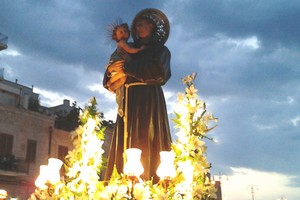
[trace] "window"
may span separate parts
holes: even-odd
[[[63,161],[64,161],[65,157],[68,153],[68,147],[59,145],[58,148],[58,159],[59,159]]]
[[[5,156],[12,155],[13,143],[13,135],[5,134],[4,133],[0,133],[0,156]]]
[[[31,139],[27,140],[27,148],[26,157],[26,161],[31,162],[35,162],[36,158],[36,154],[37,142],[34,140],[29,140]]]

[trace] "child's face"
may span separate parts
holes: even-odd
[[[129,31],[124,27],[121,27],[117,28],[116,32],[116,36],[117,40],[123,39],[127,40],[129,37]]]

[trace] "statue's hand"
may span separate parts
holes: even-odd
[[[120,60],[122,61],[117,61],[109,66],[107,70],[110,75],[110,78],[106,85],[109,90],[113,92],[114,92],[126,82],[127,77],[125,73],[124,72],[123,66],[124,64],[124,60]]]
[[[107,69],[109,74],[113,74],[115,72],[119,71],[123,69],[124,63],[125,61],[123,60],[119,60],[121,61],[117,61],[113,63],[109,66],[108,67]]]

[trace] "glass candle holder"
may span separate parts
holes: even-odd
[[[160,160],[161,162],[156,172],[158,176],[159,176],[161,180],[170,180],[176,176],[176,170],[174,164],[175,155],[174,154],[172,151],[161,151],[160,154]]]
[[[124,174],[125,174],[130,177],[139,177],[144,171],[144,169],[140,160],[141,159],[141,155],[142,151],[140,149],[136,148],[130,148],[125,151],[126,155],[127,161],[124,166]]]
[[[64,163],[60,160],[55,158],[49,158],[48,161],[48,168],[49,170],[48,175],[48,179],[50,183],[54,184],[60,181],[60,169],[63,164]]]
[[[49,170],[48,165],[41,165],[40,168],[40,173],[35,182],[35,184],[38,188],[42,189],[46,189],[48,187],[44,184],[47,182],[48,178],[48,174]]]

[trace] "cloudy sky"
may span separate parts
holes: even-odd
[[[116,120],[116,107],[114,96],[103,88],[101,84],[104,70],[110,55],[115,47],[107,35],[106,27],[119,17],[130,24],[136,13],[142,9],[151,7],[161,9],[168,17],[171,24],[170,36],[166,44],[172,53],[172,77],[164,88],[171,119],[178,92],[183,92],[182,77],[197,71],[196,85],[200,98],[208,104],[207,109],[219,118],[218,126],[210,135],[219,142],[208,144],[208,159],[212,164],[211,172],[215,175],[222,175],[223,198],[229,200],[251,200],[251,187],[257,200],[274,200],[282,197],[292,200],[300,200],[300,56],[300,2],[292,0],[287,1],[271,0],[236,0],[210,1],[174,0],[170,1],[146,0],[92,0],[82,1],[60,0],[53,1],[23,0],[16,1],[2,0],[0,8],[0,33],[8,36],[8,49],[0,52],[0,68],[4,68],[4,78],[30,87],[34,85],[34,92],[39,93],[41,104],[45,106],[60,105],[65,98],[76,102],[80,106],[84,106],[92,96],[96,96],[100,109],[107,119]]]

